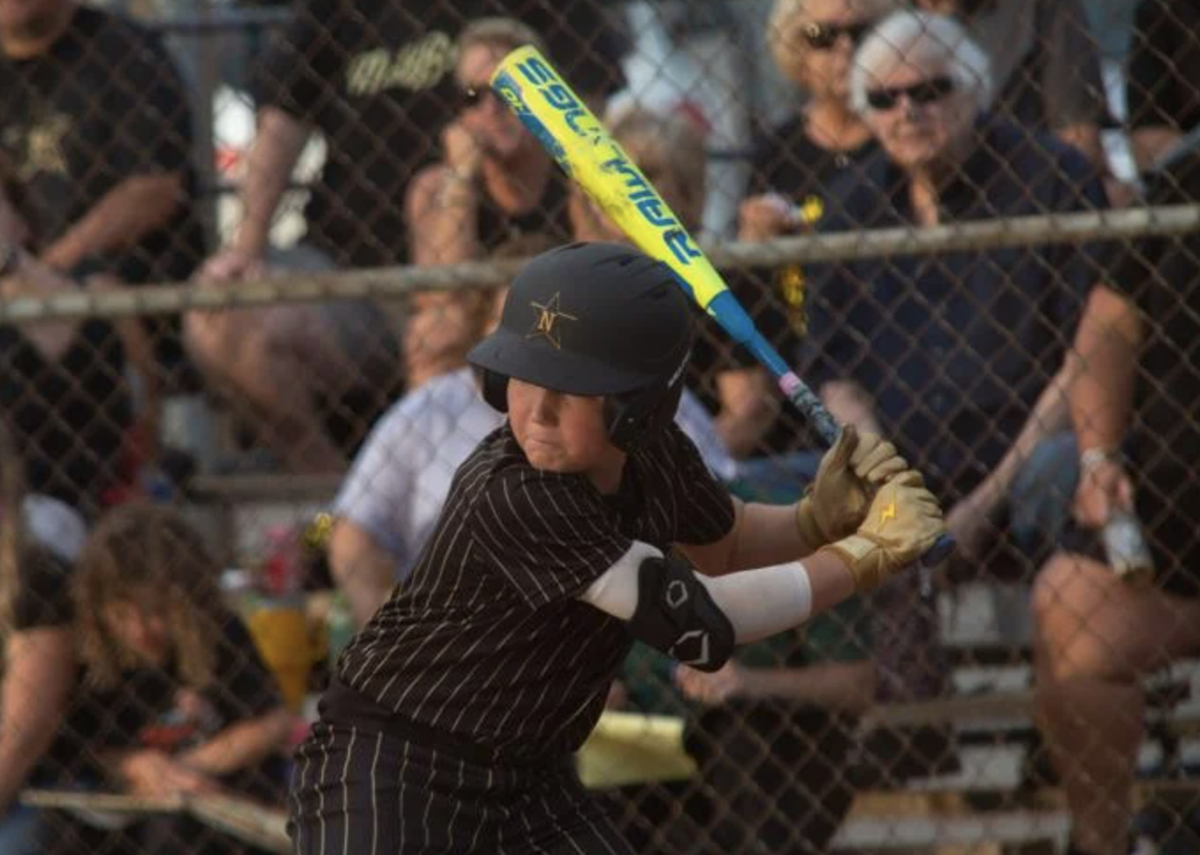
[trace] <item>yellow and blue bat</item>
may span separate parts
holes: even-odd
[[[826,443],[833,444],[841,430],[819,399],[768,342],[666,202],[581,99],[536,48],[524,45],[507,55],[493,74],[490,86],[505,101],[561,167],[643,252],[671,266],[680,285],[708,315],[770,371],[782,392],[813,425]],[[953,540],[943,536],[926,557],[926,561],[939,562],[953,547]]]

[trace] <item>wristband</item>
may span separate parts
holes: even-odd
[[[1104,463],[1111,462],[1120,465],[1124,465],[1124,456],[1117,450],[1101,447],[1095,447],[1084,450],[1080,455],[1079,461],[1081,473],[1085,474],[1089,473]]]

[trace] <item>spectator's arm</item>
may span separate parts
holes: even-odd
[[[871,397],[858,382],[851,380],[831,380],[820,387],[820,396],[824,405],[837,423],[843,425],[852,425],[857,428],[860,434],[867,433],[882,435],[883,431],[878,420]]]
[[[256,136],[247,158],[245,172],[241,182],[240,198],[243,206],[243,216],[234,241],[233,250],[252,258],[262,258],[268,246],[272,219],[310,133],[310,127],[300,119],[277,107],[265,106],[260,111]]]
[[[1098,286],[1091,294],[1076,335],[1075,349],[1078,354],[1078,371],[1070,388],[1069,403],[1071,418],[1081,451],[1094,448],[1114,450],[1120,446],[1130,422],[1137,365],[1137,351],[1144,333],[1140,312],[1127,297],[1105,286]]]
[[[236,723],[226,728],[201,745],[180,754],[176,759],[185,767],[207,775],[218,777],[255,765],[273,752],[281,748],[287,739],[295,723],[295,717],[285,709],[279,708],[258,717]]]
[[[982,489],[989,492],[993,504],[1001,501],[1008,491],[1019,470],[1040,443],[1047,438],[1069,427],[1069,413],[1067,396],[1072,384],[1079,375],[1080,361],[1074,350],[1068,352],[1060,369],[1043,390],[1019,434],[1002,459],[982,485]]]
[[[484,148],[480,140],[459,121],[449,123],[442,133],[444,161],[440,167],[432,167],[419,175],[405,201],[405,212],[413,243],[412,255],[418,265],[457,263],[481,257],[484,251],[478,236],[478,216],[480,201]]]
[[[349,519],[339,518],[332,532],[329,545],[329,556],[332,575],[337,585],[346,594],[356,626],[363,626],[387,600],[393,587],[396,564],[395,557],[379,545],[369,531]]]
[[[178,209],[183,195],[183,175],[177,171],[164,173],[135,175],[120,182],[107,193],[43,252],[41,259],[51,267],[64,271],[73,269],[89,256],[126,248],[134,245],[148,234],[165,226]]]
[[[760,441],[779,413],[780,405],[766,370],[758,366],[719,371],[715,379],[720,407],[715,419],[717,430],[732,455],[736,458],[744,458],[755,452]]]
[[[865,714],[873,705],[876,688],[876,670],[873,662],[866,660],[851,662],[827,662],[792,668],[747,668],[736,663],[729,663],[717,672],[709,674],[681,665],[676,673],[676,681],[684,696],[705,703],[723,703],[736,698],[755,701],[777,699],[858,716]]]
[[[0,691],[0,814],[6,812],[18,795],[28,775],[50,746],[61,724],[75,680],[74,636],[69,628],[54,626],[18,631],[10,636],[5,649],[6,666]]]

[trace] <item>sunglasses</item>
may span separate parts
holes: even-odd
[[[874,25],[874,22],[863,22],[844,24],[811,22],[803,25],[800,31],[800,35],[811,49],[820,50],[832,49],[843,35],[847,36],[852,44],[858,45]]]
[[[477,107],[490,100],[498,100],[498,95],[489,87],[485,85],[479,86],[460,86],[458,96],[458,107],[460,111]]]
[[[926,105],[934,103],[946,97],[954,91],[956,85],[950,77],[940,76],[905,87],[885,88],[869,90],[866,94],[867,103],[873,110],[886,111],[895,108],[902,96],[907,96],[913,104]]]

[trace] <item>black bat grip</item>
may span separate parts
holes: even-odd
[[[794,405],[809,419],[829,448],[836,442],[841,429],[815,393],[801,381],[786,390],[787,395]],[[950,557],[956,546],[955,540],[951,534],[945,532],[921,558],[918,563],[921,568],[931,568],[937,566]]]

